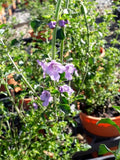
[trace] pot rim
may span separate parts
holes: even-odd
[[[97,117],[85,114],[86,113],[81,112],[79,113],[86,117],[90,119],[98,120],[99,121],[101,119],[105,119],[102,117]],[[110,118],[111,120],[120,119],[120,116],[115,116],[117,117],[107,117]]]

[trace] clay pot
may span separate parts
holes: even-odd
[[[26,7],[27,6],[29,2],[27,1],[29,0],[24,0],[25,2]]]
[[[4,3],[3,2],[2,7],[7,8],[8,8],[8,3],[6,3],[8,2]]]
[[[118,128],[116,128],[113,126],[109,124],[105,124],[103,123],[96,125],[96,123],[100,120],[102,119],[99,117],[95,117],[87,115],[81,112],[80,114],[80,118],[83,126],[87,131],[97,136],[104,137],[113,137],[120,136],[120,134],[117,129]],[[115,117],[111,118],[112,122],[113,120],[120,128],[120,116]]]

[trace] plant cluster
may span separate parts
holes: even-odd
[[[74,0],[43,1],[36,0],[34,1],[29,1],[26,7],[30,12],[31,17],[30,24],[32,29],[32,42],[24,45],[22,34],[20,38],[12,38],[11,29],[11,25],[7,24],[0,25],[0,52],[2,53],[0,56],[0,72],[1,80],[0,85],[5,87],[1,94],[7,97],[7,107],[5,106],[6,102],[0,102],[0,147],[0,160],[6,159],[15,160],[22,159],[26,160],[41,159],[62,159],[69,160],[75,152],[89,149],[89,145],[80,143],[77,138],[73,136],[70,130],[70,124],[74,127],[77,125],[73,118],[79,111],[76,110],[76,102],[80,101],[81,107],[85,109],[85,112],[93,113],[95,109],[100,107],[104,110],[108,101],[114,104],[114,98],[118,93],[119,85],[119,80],[115,73],[119,73],[119,69],[117,66],[119,62],[119,49],[112,47],[106,48],[106,44],[105,37],[110,34],[109,26],[114,17],[110,10],[102,17],[102,22],[97,23],[96,20],[100,15],[96,12],[95,3],[93,2]],[[8,84],[10,73],[17,84]],[[31,100],[25,109],[24,99],[29,97]],[[30,46],[31,48],[30,53],[24,48]],[[15,90],[16,87],[22,88],[19,91]]]

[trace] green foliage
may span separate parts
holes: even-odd
[[[119,63],[119,50],[115,47],[116,41],[114,40],[110,42],[115,45],[107,48],[107,42],[104,38],[110,34],[109,27],[114,16],[111,13],[105,14],[101,17],[97,11],[93,2],[75,0],[67,1],[61,1],[61,6],[58,15],[58,20],[56,23],[56,28],[53,30],[49,29],[47,25],[50,21],[54,21],[56,19],[55,15],[56,1],[43,1],[41,4],[39,0],[33,1],[33,0],[28,3],[27,9],[30,11],[30,26],[32,27],[34,35],[31,43],[26,44],[22,41],[24,34],[19,37],[13,36],[12,28],[13,26],[9,24],[5,25],[0,25],[0,75],[1,79],[0,86],[4,85],[6,90],[0,93],[10,98],[6,101],[0,104],[0,154],[0,159],[16,160],[21,159],[27,160],[40,159],[51,159],[50,156],[53,155],[53,159],[64,160],[69,160],[76,151],[84,151],[90,149],[89,145],[80,143],[76,137],[73,137],[71,132],[69,132],[70,124],[76,127],[76,122],[71,118],[77,113],[76,109],[72,110],[72,105],[76,107],[76,101],[83,102],[89,106],[89,113],[93,112],[95,108],[101,105],[105,106],[105,101],[109,100],[112,104],[114,96],[118,94],[119,79],[114,74],[119,72],[119,68],[115,66]],[[48,74],[44,79],[43,76],[43,69],[38,65],[37,60],[49,62],[52,60],[53,49],[54,39],[55,41],[55,59],[58,63],[61,61],[64,66],[68,63],[73,63],[79,73],[77,77],[74,73],[72,82],[66,82],[65,73],[60,74],[60,78],[59,82],[53,82]],[[51,91],[50,92],[53,98],[53,100],[47,107],[43,106],[40,96],[43,90]],[[67,92],[61,93],[59,91],[59,86],[69,83],[75,92],[71,97]],[[32,98],[26,110],[24,102],[21,105],[19,101],[27,97]],[[14,86],[13,84],[8,84],[8,77],[11,72],[13,75],[13,79],[18,83]],[[69,23],[65,25],[65,29],[57,25],[59,20],[68,20]],[[14,91],[15,96],[11,95],[16,86],[22,87],[22,91],[15,93]],[[103,154],[110,150],[102,145],[100,149],[100,153]],[[100,47],[105,48],[105,57],[100,57]],[[108,123],[108,122],[116,127],[116,124],[107,119],[99,122],[104,123]],[[96,24],[96,18],[103,18],[102,22]],[[38,109],[33,108],[33,103],[38,104]],[[39,36],[39,32],[45,40],[43,41]],[[60,60],[63,51],[63,61]],[[119,158],[119,150],[116,154]],[[53,36],[51,43],[50,36]],[[119,34],[119,30],[115,34]],[[118,107],[115,107],[118,111]]]

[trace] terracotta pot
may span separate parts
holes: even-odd
[[[95,117],[87,115],[81,112],[80,114],[80,118],[83,126],[87,131],[97,136],[106,137],[113,137],[120,136],[120,135],[117,129],[113,126],[109,124],[105,124],[103,123],[96,125],[96,123],[100,120],[102,119],[99,117]],[[120,116],[115,117],[111,118],[112,122],[113,120],[120,128]]]
[[[47,30],[45,30],[39,31],[37,35],[35,34],[33,30],[29,30],[29,33],[31,36],[32,37],[39,40],[39,39],[43,41],[46,41],[46,38],[44,36],[45,32],[47,32]],[[48,38],[48,40],[52,40],[52,29],[50,35]]]
[[[24,0],[25,3],[23,3],[27,6],[29,4],[28,0]]]
[[[7,8],[8,8],[8,3],[6,3],[8,2],[4,3],[3,2],[2,7]]]

